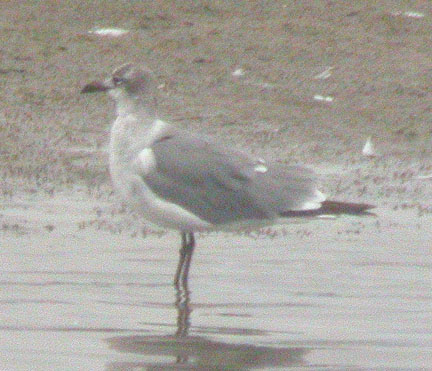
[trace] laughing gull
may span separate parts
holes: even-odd
[[[180,258],[175,277],[175,285],[186,282],[195,243],[194,232],[198,231],[230,228],[234,226],[251,225],[260,226],[273,223],[282,218],[315,216],[325,214],[367,214],[372,205],[330,201],[319,191],[317,178],[311,170],[297,166],[281,166],[250,155],[219,142],[212,138],[191,133],[158,118],[156,97],[157,85],[150,72],[144,67],[129,63],[114,70],[113,75],[104,81],[95,81],[85,86],[81,92],[86,93],[106,91],[115,99],[117,117],[111,129],[109,153],[110,172],[114,186],[127,204],[140,211],[146,219],[163,227],[180,230],[182,239]]]

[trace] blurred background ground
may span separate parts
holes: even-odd
[[[416,175],[432,172],[431,117],[432,3],[425,1],[361,1],[353,2],[321,1],[167,1],[149,2],[127,1],[23,1],[0,2],[0,181],[2,193],[7,196],[18,192],[54,192],[60,189],[81,185],[91,190],[109,186],[104,148],[114,116],[113,105],[107,97],[81,96],[79,92],[83,85],[93,79],[103,77],[118,65],[128,61],[142,62],[153,70],[163,88],[164,98],[161,104],[161,117],[193,130],[205,131],[262,156],[282,162],[307,164],[323,175],[327,192],[344,199],[353,197],[394,207],[413,207],[426,211],[431,198],[430,181],[416,181]],[[129,30],[128,34],[115,38],[87,33],[95,27],[119,27]],[[380,156],[373,158],[362,157],[361,148],[370,135]],[[314,95],[332,96],[332,102],[315,100]],[[231,75],[237,69],[245,71],[241,77]],[[326,70],[331,74],[327,79],[319,75]]]

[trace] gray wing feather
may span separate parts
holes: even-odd
[[[315,197],[316,182],[313,173],[306,169],[298,167],[283,167],[264,165],[269,169],[265,172],[259,172],[254,170],[259,162],[243,153],[238,151],[234,151],[216,143],[209,138],[195,137],[184,133],[184,135],[174,135],[163,138],[151,146],[156,158],[156,169],[148,174],[144,175],[144,180],[154,193],[161,197],[179,205],[197,215],[202,219],[214,224],[222,224],[251,219],[259,220],[276,217],[284,211],[290,210],[301,209],[303,204],[309,199]]]

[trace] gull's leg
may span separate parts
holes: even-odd
[[[179,289],[180,279],[182,285],[184,289],[187,289],[187,283],[190,266],[194,248],[195,246],[195,240],[193,232],[181,232],[182,242],[182,246],[180,250],[180,254],[179,261],[177,267],[174,281],[174,285]]]
[[[182,283],[185,289],[187,289],[188,279],[189,270],[195,245],[195,240],[194,235],[192,232],[188,233],[188,238],[186,252],[186,257],[184,263],[183,274],[182,279]]]
[[[188,335],[190,324],[190,317],[191,309],[189,304],[190,300],[188,286],[188,275],[195,244],[193,232],[182,232],[181,235],[182,239],[182,243],[179,260],[175,276],[174,283],[176,290],[176,299],[175,304],[178,311],[176,337],[184,337]],[[177,363],[183,364],[189,359],[180,357],[177,359]]]

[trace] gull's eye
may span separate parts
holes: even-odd
[[[114,76],[112,80],[113,80],[114,85],[117,86],[123,83],[123,79],[117,76]]]

